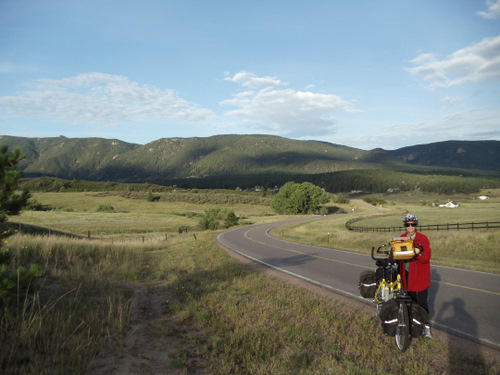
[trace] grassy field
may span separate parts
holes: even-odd
[[[179,227],[189,227],[194,230],[205,210],[221,207],[221,203],[208,203],[200,204],[185,202],[173,202],[162,200],[155,202],[147,202],[145,193],[143,197],[127,197],[119,194],[86,192],[80,193],[36,193],[32,195],[35,201],[54,209],[50,211],[24,211],[21,216],[14,219],[25,224],[38,225],[86,237],[90,230],[95,236],[114,237],[121,238],[125,235],[150,234],[162,236],[166,233],[175,233]],[[267,205],[239,204],[230,205],[240,219],[241,223],[252,223],[265,220],[274,215],[272,209]],[[99,207],[112,207],[112,212],[99,212]]]
[[[37,264],[45,271],[38,290],[28,294],[15,288],[8,303],[4,302],[0,318],[0,367],[5,374],[88,374],[117,373],[124,363],[133,364],[129,373],[294,374],[463,374],[476,373],[495,374],[500,371],[500,364],[487,361],[480,353],[462,352],[439,340],[415,340],[404,355],[398,351],[392,339],[383,336],[377,319],[335,300],[322,296],[251,270],[235,261],[213,243],[214,232],[202,232],[196,229],[200,215],[207,209],[217,205],[176,202],[151,202],[114,195],[85,193],[45,193],[35,195],[40,203],[56,208],[50,211],[26,212],[11,221],[77,234],[86,237],[89,230],[100,235],[93,241],[52,236],[18,234],[8,238],[1,251],[11,253],[10,266]],[[277,231],[279,235],[304,241],[315,231],[318,242],[326,244],[328,231],[332,244],[351,244],[348,237],[358,237],[342,228],[347,215],[323,221]],[[273,216],[271,209],[264,205],[235,204],[230,206],[246,224],[286,218]],[[141,349],[130,350],[129,335],[136,336],[137,313],[149,327]],[[424,207],[390,202],[387,211],[400,220],[400,211],[409,208],[415,209]],[[354,201],[342,207],[355,215],[370,211],[365,205]],[[99,205],[111,205],[115,212],[96,212]],[[469,233],[482,248],[485,239],[478,233]],[[147,303],[139,297],[140,290],[146,290],[151,300]],[[179,226],[189,226],[189,233],[176,233]],[[368,235],[363,246],[371,246],[374,237]],[[430,238],[438,249],[438,239]],[[492,237],[498,243],[498,231]],[[150,237],[141,242],[145,233]]]

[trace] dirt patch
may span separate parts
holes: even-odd
[[[175,368],[175,357],[182,346],[175,335],[168,334],[164,327],[165,320],[168,315],[168,302],[160,284],[155,285],[139,284],[134,290],[134,300],[130,327],[122,343],[117,343],[108,353],[94,361],[89,371],[90,375],[129,374],[186,374],[184,366],[180,369]],[[200,374],[206,373],[194,371],[189,373]]]

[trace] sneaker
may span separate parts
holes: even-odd
[[[432,338],[430,327],[431,326],[425,325],[424,330],[424,337],[430,339]]]

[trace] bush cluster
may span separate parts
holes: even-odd
[[[207,230],[216,230],[222,228],[229,228],[238,225],[239,219],[236,215],[233,210],[217,208],[205,210],[204,215],[199,221],[199,225],[202,229]]]
[[[101,204],[97,207],[96,211],[99,212],[115,212],[114,207],[108,204]]]
[[[367,197],[363,198],[363,201],[374,206],[387,204],[387,200],[386,202],[384,199],[371,196],[372,197]]]

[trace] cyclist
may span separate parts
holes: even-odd
[[[419,253],[413,259],[400,262],[400,270],[404,288],[411,297],[413,301],[424,308],[429,313],[428,296],[428,292],[431,280],[431,272],[430,267],[431,251],[430,242],[427,236],[417,231],[418,221],[418,217],[414,214],[408,213],[403,219],[404,226],[406,227],[406,232],[401,235],[403,237],[410,237],[413,241],[414,247],[418,249]],[[429,324],[426,324],[424,330],[424,336],[428,338],[432,337]]]

